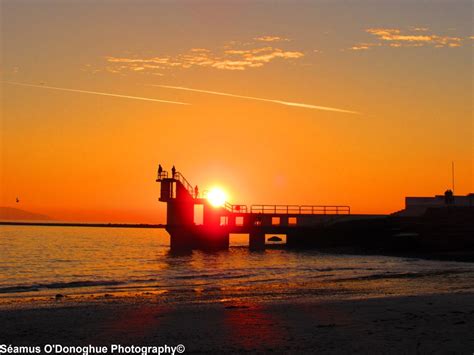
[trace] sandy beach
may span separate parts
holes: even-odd
[[[0,312],[0,343],[16,346],[52,344],[71,345],[103,345],[108,346],[112,344],[157,346],[166,344],[172,346],[183,344],[186,348],[186,353],[339,353],[391,353],[395,354],[436,353],[471,353],[474,349],[474,294],[444,294],[440,295],[401,297],[391,297],[333,302],[305,299],[289,303],[255,303],[228,301],[210,304],[194,304],[168,305],[159,303],[154,295],[139,295],[132,297],[96,296],[86,301],[64,299],[37,302],[31,301],[27,304],[4,307]]]

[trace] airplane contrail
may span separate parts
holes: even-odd
[[[219,92],[206,90],[196,89],[185,87],[174,86],[164,85],[156,85],[150,84],[150,86],[172,89],[182,90],[196,92],[211,94],[215,95],[226,96],[245,99],[261,101],[279,104],[283,105],[290,106],[305,108],[328,111],[352,114],[361,114],[358,112],[329,107],[313,105],[309,104],[290,102],[281,100],[262,98],[232,94],[230,93]]]
[[[25,83],[5,81],[1,81],[4,83],[15,85],[25,86],[30,87],[50,89],[65,91],[82,93],[114,97],[131,99],[147,101],[163,103],[182,105],[191,105],[188,103],[180,102],[164,100],[144,97],[136,96],[124,95],[109,93],[99,92],[84,90],[65,88],[52,86],[31,84]]]

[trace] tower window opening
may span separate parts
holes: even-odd
[[[195,204],[194,207],[194,224],[197,225],[202,225],[203,223],[204,205],[202,204]]]
[[[244,217],[242,216],[239,216],[235,217],[235,225],[238,226],[243,226],[244,224]]]

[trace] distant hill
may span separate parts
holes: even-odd
[[[34,213],[15,208],[9,207],[0,207],[0,220],[4,220],[4,221],[8,220],[23,221],[39,221],[52,220],[49,216]]]

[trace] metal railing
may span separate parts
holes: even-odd
[[[173,176],[171,178],[180,182],[190,194],[190,195],[195,198],[199,198],[198,197],[195,193],[195,189],[193,187],[187,180],[180,172],[175,172]],[[169,177],[168,171],[164,171],[158,172],[156,181],[161,181],[164,179],[168,179]]]
[[[227,202],[225,202],[224,208],[228,211],[232,213],[248,213],[248,210],[246,205],[233,205]]]
[[[331,215],[350,214],[350,206],[344,205],[252,205],[250,208],[250,213],[255,214],[275,214],[298,215],[311,215],[320,214],[324,215],[329,214]],[[175,172],[171,178],[178,181],[182,184],[192,197],[197,198],[201,195],[205,198],[207,191],[202,194],[196,194],[195,189],[180,172]],[[224,208],[231,213],[249,213],[247,205],[235,205],[225,202]],[[167,171],[162,171],[158,173],[157,180],[158,181],[169,178]]]
[[[178,180],[186,189],[190,194],[192,196],[197,198],[197,196],[195,196],[195,190],[193,187],[187,180],[180,172],[175,172],[173,179]]]
[[[296,215],[333,214],[339,215],[340,214],[350,214],[350,206],[324,205],[258,205],[252,205],[250,208],[250,213],[257,214],[287,214]]]
[[[167,179],[168,177],[168,172],[166,171],[160,171],[162,172],[158,172],[157,176],[157,180],[155,181],[162,181],[163,179]]]

